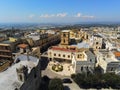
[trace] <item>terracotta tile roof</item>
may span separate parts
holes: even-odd
[[[115,57],[120,57],[120,52],[114,52]]]
[[[21,48],[25,49],[28,45],[26,44],[19,44],[18,47]]]
[[[72,50],[60,47],[55,46],[50,49],[55,50],[64,51],[71,52],[76,52],[76,50]]]

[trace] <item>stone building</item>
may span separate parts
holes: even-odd
[[[24,82],[27,80],[28,74],[28,68],[25,66],[21,65],[20,68],[16,68],[16,71],[18,76],[18,80]]]
[[[20,51],[20,53],[26,53],[29,48],[30,47],[26,44],[19,44],[18,47]]]
[[[60,62],[65,62],[69,63],[72,67],[73,69],[73,73],[91,72],[92,73],[95,67],[96,60],[95,55],[88,49],[90,48],[80,48],[79,47],[84,45],[86,46],[86,44],[82,44],[81,46],[81,41],[80,43],[78,48],[77,44],[75,45],[70,45],[71,43],[71,39],[75,39],[76,40],[82,38],[83,40],[87,40],[88,38],[88,34],[86,32],[82,32],[76,33],[77,31],[63,30],[61,33],[61,42],[59,46],[54,46],[49,48],[48,51],[48,58],[51,60],[56,60]],[[83,33],[83,36],[78,36],[82,34],[80,33]],[[80,34],[78,35],[76,34]]]
[[[16,50],[16,46],[19,44],[19,40],[12,41],[10,40],[4,40],[6,41],[1,41],[0,44],[0,56],[1,66],[0,67],[1,71],[5,70],[6,69],[14,62],[13,56],[13,52],[17,51]],[[5,68],[2,68],[3,67]],[[4,70],[2,70],[2,69],[3,69]]]
[[[96,49],[102,49],[103,43],[103,38],[99,35],[93,35],[92,39],[94,40],[92,40],[93,44],[93,48]]]
[[[5,43],[1,43],[0,46],[0,59],[4,60],[8,60],[12,61],[12,52],[11,47],[12,49],[11,44]]]
[[[40,59],[37,65],[38,66],[33,67],[28,75],[26,73],[25,76],[27,75],[27,80],[25,77],[26,80],[22,85],[20,88],[20,90],[40,90],[41,80],[41,74],[40,63]]]
[[[97,65],[99,65],[100,66],[103,73],[110,72],[116,73],[119,68],[120,64],[119,60],[116,59],[114,54],[110,51],[106,50],[99,50],[99,52],[96,52],[97,61]]]
[[[33,47],[32,50],[31,55],[35,57],[40,57],[40,47]]]
[[[70,31],[68,30],[63,30],[61,33],[61,45],[69,45],[70,43]]]
[[[60,34],[58,33],[54,34],[50,33],[46,33],[47,30],[43,30],[43,31],[31,33],[26,35],[25,38],[27,41],[30,47],[38,47],[39,45],[41,52],[41,53],[48,49],[49,46],[54,45],[60,43]]]
[[[72,57],[72,53],[76,51],[76,48],[70,47],[61,47],[57,46],[53,46],[49,48],[48,51],[48,56],[50,60],[59,59],[61,59],[61,61],[71,62]]]
[[[74,39],[77,40],[81,39],[83,34],[82,35],[81,31],[77,30],[70,30],[70,39]]]
[[[75,73],[84,73],[82,72],[86,73],[89,72],[93,73],[94,71],[95,66],[96,62],[96,57],[95,56],[91,51],[87,50],[88,51],[83,51],[83,53],[79,53],[78,55],[74,54],[73,55],[72,61],[73,71]],[[76,57],[77,57],[77,58],[76,59]]]
[[[120,67],[120,62],[116,61],[115,62],[113,61],[114,62],[109,62],[107,65],[107,67],[106,72],[118,74],[120,74],[120,69],[119,65]]]
[[[41,66],[40,61],[42,61],[38,58],[31,56],[29,56],[29,62],[27,59],[27,55],[19,55],[19,56],[15,58],[15,61],[13,65],[3,72],[0,73],[1,78],[0,79],[0,90],[42,90],[38,87],[40,87],[41,79],[41,69],[40,64]],[[19,62],[16,61],[19,59]]]
[[[58,46],[54,46],[48,49],[48,58],[51,60],[56,60],[60,62],[66,62],[72,65],[73,71],[73,73],[77,73],[88,72],[88,71],[93,72],[93,69],[94,71],[96,61],[95,56],[92,52],[87,49],[83,48],[78,49],[78,48],[71,46],[69,46],[65,48]]]

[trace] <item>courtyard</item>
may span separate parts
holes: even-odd
[[[70,75],[74,73],[73,72],[72,65],[69,63],[64,62],[62,63],[55,61],[50,61],[48,65],[48,68],[53,72],[62,76],[72,76]],[[58,68],[60,65],[62,68],[62,70],[58,71],[52,69],[52,68],[55,64],[57,66],[58,64]]]

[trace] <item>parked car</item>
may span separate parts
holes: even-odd
[[[63,83],[72,83],[71,79],[67,78],[65,78],[61,81],[63,81]]]

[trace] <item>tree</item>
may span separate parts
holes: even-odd
[[[46,76],[43,76],[41,81],[40,88],[39,90],[48,90],[48,87],[50,79],[49,77],[45,75]]]
[[[120,89],[120,76],[113,73],[109,73],[101,74],[97,73],[93,74],[89,74],[86,76],[87,75],[83,73],[79,74],[80,73],[76,74],[75,74],[71,76],[74,81],[82,88],[86,88],[84,89],[91,88],[98,88],[96,89],[100,88],[98,89],[103,88],[109,88],[110,87],[114,89]]]
[[[50,80],[49,87],[48,85],[49,89],[50,90],[64,90],[62,80],[58,78],[53,78],[55,79]]]

